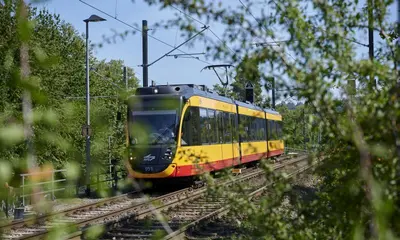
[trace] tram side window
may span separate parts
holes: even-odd
[[[232,130],[231,129],[232,135],[232,141],[234,142],[238,142],[239,136],[239,129],[237,119],[237,114],[231,113],[229,113]]]
[[[277,129],[277,136],[280,140],[281,139],[283,134],[282,133],[282,122],[278,121],[280,122],[277,121],[276,123]]]
[[[252,131],[253,129],[252,134],[253,135],[252,138],[253,141],[257,141],[259,140],[258,133],[258,118],[254,117],[252,117]]]
[[[277,139],[276,134],[276,130],[275,121],[271,120],[268,120],[268,126],[269,124],[268,129],[269,131],[268,136],[269,138],[268,139],[269,141],[274,140],[276,140]]]
[[[263,140],[266,141],[267,139],[267,131],[268,133],[267,124],[267,120],[265,119],[264,118],[262,122],[263,134]]]
[[[200,108],[200,127],[201,135],[200,133],[201,138],[201,142],[204,146],[204,144],[209,144],[209,120],[207,114],[207,110],[202,108]]]
[[[215,110],[207,109],[209,122],[210,126],[209,133],[208,131],[209,137],[209,142],[210,144],[214,144],[219,142],[218,139],[218,134],[217,121],[215,115]]]
[[[263,124],[263,119],[259,118],[257,118],[257,125],[256,123],[257,131],[257,140],[259,141],[263,141],[264,139],[264,135],[265,129],[262,124]]]
[[[255,123],[256,118],[254,117],[247,116],[249,129],[248,134],[248,141],[255,141],[256,139],[256,130],[257,132],[256,128]]]
[[[224,113],[220,111],[215,111],[216,115],[217,125],[216,124],[218,135],[217,137],[218,143],[224,143],[224,131],[226,131],[223,121],[223,115]]]
[[[246,141],[245,140],[245,137],[243,133],[244,133],[244,122],[243,115],[240,115],[239,113],[238,118],[238,123],[237,127],[238,125],[237,131],[238,129],[238,134],[242,142]]]
[[[265,133],[265,120],[260,118],[257,118],[257,140],[264,141],[265,141],[266,138]]]
[[[277,135],[277,131],[276,124],[277,126],[277,121],[273,121],[272,132],[272,136],[273,140],[277,140],[278,139]]]
[[[277,134],[277,127],[276,129],[277,122],[275,121],[273,121],[273,124],[272,129],[273,127],[272,132],[272,136],[273,140],[277,140],[278,139]]]
[[[224,137],[224,142],[227,143],[231,143],[232,141],[232,129],[230,117],[231,114],[226,112],[223,112],[223,125],[224,127],[222,132]]]
[[[260,141],[265,140],[265,126],[263,125],[265,120],[260,118],[255,117],[251,117],[247,116],[249,128],[250,129],[248,132],[248,141]]]
[[[240,124],[239,129],[241,137],[242,142],[246,142],[250,141],[249,126],[249,124],[248,117],[244,115],[239,115],[239,120]]]
[[[248,116],[245,116],[246,120],[246,129],[245,133],[247,136],[247,142],[249,142],[253,141],[253,133],[251,123],[252,125],[252,118]]]
[[[200,132],[199,130],[200,126],[199,108],[195,107],[191,107],[186,110],[185,114],[182,128],[182,132],[181,145],[184,146],[190,146],[201,145]]]

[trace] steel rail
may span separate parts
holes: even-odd
[[[193,227],[202,223],[214,217],[219,217],[223,215],[226,215],[229,211],[230,206],[228,205],[207,214],[191,222],[186,224],[182,227],[175,231],[169,234],[162,239],[167,240],[180,236],[179,237],[184,235],[186,231]],[[318,161],[318,162],[302,167],[299,168],[287,175],[289,179],[309,169],[314,167],[322,161]],[[264,186],[248,194],[249,196],[249,200],[253,199],[254,197],[263,193],[267,188],[271,186],[275,182],[271,182]],[[291,164],[289,164],[285,166],[289,166]]]
[[[196,199],[200,199],[206,193],[207,189],[203,188],[198,190],[183,198],[175,198],[173,201],[165,203],[152,209],[147,208],[141,211],[137,211],[133,213],[125,218],[112,222],[108,224],[104,224],[107,229],[114,229],[119,227],[122,222],[127,222],[131,219],[141,219],[147,216],[152,215],[154,211],[159,211],[163,210],[164,211],[172,208],[176,206],[181,206],[186,203],[188,203]],[[236,179],[225,182],[220,185],[228,185],[234,184],[245,181],[248,181],[249,179],[258,177],[265,172],[264,170],[258,169],[257,170],[244,176],[240,176]],[[293,160],[287,162],[274,164],[272,167],[272,171],[277,171],[275,170],[281,169],[287,166],[292,165],[305,160],[309,157],[307,156],[300,156]],[[84,231],[80,232],[73,236],[77,237],[82,234]],[[118,212],[114,214],[116,215],[122,214]],[[155,202],[159,199],[154,199]],[[144,205],[149,203],[143,203]]]
[[[84,232],[86,229],[94,223],[102,223],[106,222],[112,218],[126,214],[133,214],[135,216],[145,215],[154,210],[155,209],[150,209],[150,204],[161,202],[162,206],[157,207],[156,210],[167,207],[171,207],[184,201],[186,202],[198,196],[206,191],[204,187],[192,190],[190,187],[160,196],[143,203],[137,203],[113,212],[87,219],[73,223],[67,224],[67,228],[73,229],[73,226],[77,226],[82,230],[78,231],[75,231],[68,236],[72,237],[77,236]],[[103,206],[110,203],[117,202],[133,194],[138,193],[138,191],[132,192],[102,200],[97,202],[75,207],[46,215],[37,217],[36,219],[16,221],[6,225],[0,226],[0,230],[4,233],[4,230],[11,228],[13,229],[23,227],[33,221],[42,223],[54,217],[66,215],[79,211],[79,212]],[[225,184],[231,184],[235,182],[240,182],[258,176],[262,170],[259,170],[244,176],[240,175],[237,179],[222,183]],[[308,156],[300,156],[293,160],[283,163],[273,164],[273,171],[281,168],[288,164],[292,164],[302,160]],[[32,239],[41,238],[49,232],[46,228],[44,231],[28,235],[22,236],[17,239]],[[288,158],[286,155],[282,159]]]
[[[71,213],[78,211],[89,209],[101,206],[109,203],[115,201],[120,200],[131,195],[140,192],[138,191],[133,191],[124,194],[112,197],[102,200],[95,202],[82,205],[78,205],[78,206],[47,214],[35,217],[35,221],[38,222],[48,220],[53,217],[65,215]],[[16,220],[6,224],[0,225],[0,231],[3,231],[12,228],[17,228],[22,227],[27,224],[32,222],[32,219],[24,219],[20,220]]]

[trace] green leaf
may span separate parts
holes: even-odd
[[[24,138],[24,133],[23,126],[18,124],[11,124],[6,127],[4,127],[0,128],[0,143],[3,145],[9,146],[22,142]]]

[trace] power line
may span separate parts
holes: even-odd
[[[266,32],[268,32],[268,28],[267,30],[264,25],[258,20],[257,19],[251,12],[249,8],[240,0],[239,1],[241,4],[248,12],[255,20],[259,25],[263,27]],[[271,37],[272,41],[278,45],[280,47],[281,47],[279,43],[277,43],[273,37]],[[295,62],[296,60],[288,51],[287,53]]]
[[[196,37],[201,34],[210,27],[206,26],[203,26],[203,30],[197,33],[190,38],[185,41],[179,45],[175,47],[171,50],[157,59],[151,63],[150,64],[146,64],[147,66],[148,67],[149,67],[157,62],[168,55],[169,54],[176,50],[180,47],[182,46]]]
[[[346,40],[349,41],[353,42],[357,44],[365,47],[369,47],[369,45],[367,44],[362,43],[358,41],[353,37],[352,39],[344,37],[339,35],[340,38],[341,36],[341,38]],[[270,0],[279,8],[282,12],[282,9],[275,0]],[[315,26],[313,26],[311,27],[315,30],[316,29]],[[327,32],[321,29],[322,32],[326,33]]]
[[[135,75],[142,76],[143,78],[142,74],[139,73],[134,70],[135,71],[133,71]],[[125,67],[129,67],[133,69],[136,68],[140,68],[137,66],[127,66]],[[150,78],[148,79],[154,82],[158,82],[154,80],[155,79]]]
[[[206,26],[206,24],[188,14],[176,7],[172,5],[169,6],[171,7],[183,14],[189,18],[200,24],[204,26]],[[236,52],[231,49],[227,44],[223,42],[219,36],[213,31],[211,30],[213,29],[209,28],[209,31],[222,43],[233,53],[236,54]]]
[[[120,89],[122,89],[122,87],[121,87],[115,83],[113,82],[114,81],[104,76],[96,71],[92,68],[91,67],[92,72],[93,72],[104,79],[109,81],[111,84]]]
[[[142,33],[142,30],[123,21],[115,17],[114,17],[106,12],[90,4],[83,1],[84,0],[79,0],[79,1],[88,6],[104,14],[129,27],[141,33]],[[172,48],[174,48],[174,46],[160,39],[149,34],[148,33],[148,37],[149,37]],[[208,62],[194,57],[192,58],[207,64],[212,64]],[[188,53],[182,50],[178,49],[177,50],[183,53],[188,54]]]
[[[63,98],[66,99],[84,99],[82,100],[86,99],[86,96],[67,96]],[[93,99],[102,98],[118,98],[118,96],[90,96],[91,100],[93,97]]]

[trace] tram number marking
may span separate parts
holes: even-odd
[[[153,172],[153,167],[145,167],[145,171],[148,172]]]

